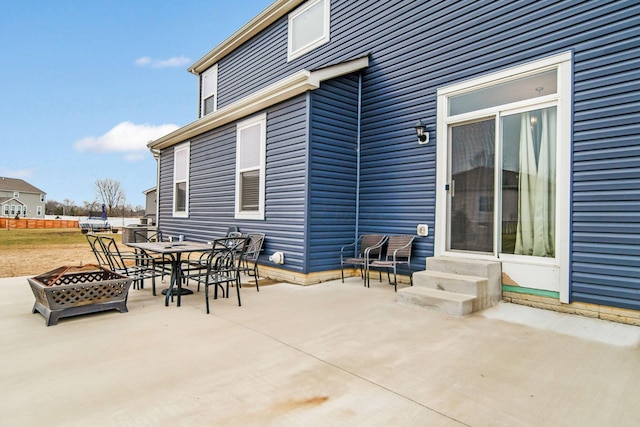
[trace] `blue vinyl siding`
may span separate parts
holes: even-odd
[[[303,271],[304,257],[303,250],[305,245],[304,220],[306,193],[305,163],[307,158],[306,103],[305,96],[301,96],[267,109],[266,199],[265,220],[238,220],[234,218],[235,200],[236,123],[229,124],[191,139],[190,154],[189,218],[172,218],[173,149],[164,150],[161,157],[160,196],[160,213],[159,227],[167,235],[184,235],[188,240],[209,241],[226,234],[228,226],[235,225],[244,233],[259,232],[266,234],[265,247],[260,262],[268,264],[268,256],[276,250],[285,251],[286,261],[284,268],[299,272]]]
[[[268,115],[267,134],[267,163],[265,229],[266,234],[267,255],[275,251],[283,251],[285,255],[285,263],[282,268],[304,273],[305,252],[305,217],[306,195],[307,129],[306,96],[302,95],[294,99],[271,108]]]
[[[358,75],[352,75],[324,83],[320,88],[312,93],[310,134],[311,138],[309,180],[310,185],[308,266],[309,272],[315,272],[340,268],[340,248],[353,241],[356,234],[356,211],[358,104]]]
[[[573,300],[640,310],[640,81],[638,77],[640,68],[640,32],[638,24],[640,3],[620,2],[627,8],[616,13],[616,19],[599,18],[603,25],[594,25],[591,33],[596,37],[587,39],[576,45],[575,68],[573,172],[572,259],[571,291]]]
[[[284,267],[305,273],[334,268],[336,248],[361,233],[415,234],[416,224],[427,223],[430,236],[415,239],[414,269],[423,269],[424,258],[433,254],[433,234],[435,225],[436,123],[436,92],[438,88],[570,50],[574,53],[572,141],[560,141],[572,145],[571,234],[571,299],[640,310],[640,79],[640,4],[636,1],[532,1],[401,1],[331,0],[331,42],[287,63],[287,20],[285,16],[219,61],[219,109],[302,69],[312,70],[369,54],[370,66],[363,71],[361,117],[353,116],[357,98],[357,76],[348,76],[324,83],[319,90],[269,109],[267,132],[267,188],[266,219],[263,224],[247,224],[268,233],[267,248],[285,251],[287,261]],[[203,166],[214,159],[194,141],[192,145],[192,198],[190,208],[195,221],[214,221],[217,233],[232,216],[233,190],[219,189],[214,203],[207,187],[233,184],[210,176],[227,169],[208,170]],[[359,217],[355,218],[356,153],[350,148],[355,144],[358,118],[361,128]],[[222,145],[204,144],[216,152],[235,140],[233,126],[213,131],[202,138],[218,137]],[[161,185],[171,190],[172,150],[164,150],[161,162]],[[161,192],[160,209],[163,224],[172,227],[180,222],[171,218],[171,196]],[[419,146],[412,126],[419,118],[426,122],[432,142]]]

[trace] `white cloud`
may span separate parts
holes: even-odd
[[[34,176],[34,169],[10,169],[3,167],[0,170],[0,176],[11,178],[15,178],[22,179],[30,178]]]
[[[179,67],[187,65],[192,62],[190,58],[183,56],[172,57],[167,59],[154,59],[147,56],[136,59],[135,64],[141,67],[162,68],[168,68]]]
[[[102,152],[122,152],[126,153],[125,158],[129,161],[136,161],[142,159],[147,149],[147,143],[163,136],[179,128],[174,124],[164,124],[156,126],[148,124],[143,124],[139,125],[126,121],[118,124],[102,136],[90,136],[74,142],[74,148],[79,151]]]
[[[138,58],[135,62],[136,65],[140,66],[144,66],[149,65],[152,61],[153,60],[149,57],[145,56],[145,57]]]

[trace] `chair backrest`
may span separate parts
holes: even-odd
[[[97,261],[100,266],[110,268],[108,256],[105,251],[100,241],[100,237],[96,235],[92,234],[87,234],[86,237],[95,256]]]
[[[361,239],[360,248],[360,254],[364,255],[366,249],[372,247],[376,247],[369,252],[369,256],[376,256],[380,254],[382,249],[381,243],[383,243],[387,236],[383,235],[371,234],[365,234],[367,235],[362,235]]]
[[[411,256],[412,248],[412,243],[416,236],[410,235],[399,235],[397,236],[389,236],[387,241],[386,256],[387,260],[391,260],[395,257],[395,261],[404,260],[409,260]]]
[[[99,240],[108,259],[109,263],[110,269],[117,271],[127,271],[127,266],[125,262],[114,238],[105,236],[99,236]]]
[[[212,244],[212,249],[208,261],[208,269],[211,270],[224,271],[226,275],[232,273],[235,275],[239,274],[239,261],[245,253],[249,239],[246,237],[227,237],[223,238],[215,239]]]
[[[227,237],[234,237],[230,235],[233,233],[238,233],[239,231],[238,227],[236,226],[229,226],[227,230]]]
[[[253,233],[248,235],[249,241],[244,255],[244,259],[250,261],[256,261],[261,253],[265,238],[265,234],[261,233]]]

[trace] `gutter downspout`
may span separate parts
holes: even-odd
[[[355,235],[353,241],[357,241],[359,237],[359,207],[360,185],[360,172],[361,168],[360,164],[361,158],[361,120],[362,98],[362,71],[360,71],[358,78],[357,122],[356,155],[357,153],[356,166],[356,203],[355,216],[356,220],[355,225]],[[357,257],[357,254],[353,255]]]
[[[156,161],[156,192],[155,196],[156,200],[155,215],[155,227],[160,230],[159,223],[160,218],[159,211],[160,203],[159,205],[160,189],[160,162],[161,150],[151,149],[153,156]]]

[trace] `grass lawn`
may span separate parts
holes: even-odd
[[[71,229],[4,229],[0,230],[0,250],[7,249],[46,247],[52,245],[81,244],[87,243],[85,235],[76,227]]]
[[[82,265],[96,262],[85,235],[77,227],[67,229],[0,229],[0,277],[16,277],[40,274],[61,266],[72,265]]]

